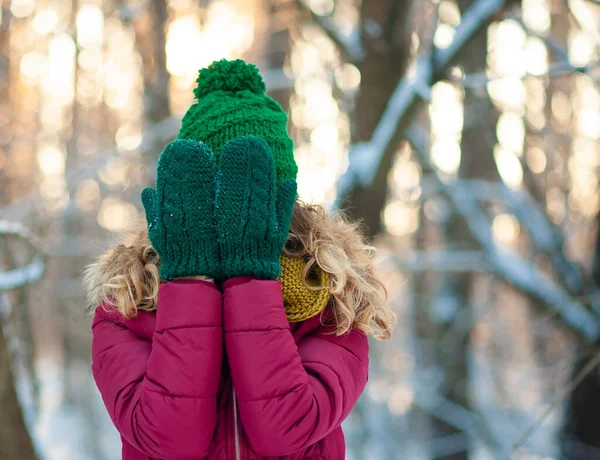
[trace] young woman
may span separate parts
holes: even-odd
[[[338,216],[327,216],[322,208],[297,202],[292,143],[286,132],[286,116],[278,104],[264,94],[265,86],[255,66],[239,61],[218,61],[199,73],[196,101],[184,118],[179,138],[167,146],[159,158],[156,190],[146,189],[142,195],[148,225],[109,251],[86,271],[85,281],[95,314],[93,322],[93,374],[108,411],[123,440],[123,459],[344,459],[345,447],[341,426],[364,389],[368,376],[368,333],[385,340],[391,336],[394,316],[385,303],[385,290],[373,273],[371,248],[364,243],[357,227]]]

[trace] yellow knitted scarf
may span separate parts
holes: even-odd
[[[306,277],[306,285],[303,279],[303,273],[306,263],[302,258],[290,257],[283,255],[281,257],[281,273],[280,278],[285,310],[289,322],[299,322],[315,316],[322,312],[325,308],[330,299],[329,286],[329,274],[319,268],[317,264],[314,263]]]

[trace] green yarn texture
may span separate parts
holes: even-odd
[[[215,209],[215,215],[221,259],[220,264],[221,270],[220,277],[224,279],[239,275],[250,275],[266,279],[276,279],[281,272],[280,257],[290,228],[297,188],[295,180],[287,180],[277,186],[275,158],[272,151],[263,139],[253,136],[248,136],[227,142],[222,152]]]
[[[281,184],[286,181],[296,179],[297,169],[293,152],[293,142],[287,132],[287,116],[279,104],[265,94],[266,88],[257,67],[240,60],[230,61],[222,60],[214,62],[208,67],[200,70],[196,88],[194,92],[198,102],[190,107],[183,118],[179,138],[200,141],[207,145],[214,153],[217,164],[221,163],[221,155],[225,145],[228,141],[246,136],[256,136],[264,139],[269,146],[274,156],[277,183]]]
[[[212,210],[214,209],[217,171],[213,153],[206,145],[188,140],[175,140],[169,144],[161,154],[158,161],[156,190],[145,188],[142,193],[142,202],[145,209],[149,236],[152,245],[161,259],[160,275],[163,280],[170,280],[181,277],[200,275],[212,276],[218,272],[219,252]]]
[[[167,146],[159,158],[156,191],[147,187],[142,194],[151,243],[161,259],[160,275],[165,281],[188,276],[204,275],[222,280],[239,275],[249,275],[266,279],[276,279],[280,273],[280,256],[290,228],[297,187],[295,180],[287,180],[277,185],[275,156],[265,140],[255,136],[247,136],[229,141],[222,148],[220,168],[216,167],[215,156],[208,146],[200,142],[178,139]]]

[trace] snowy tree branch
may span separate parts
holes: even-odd
[[[512,190],[501,183],[496,183],[480,180],[472,180],[466,181],[462,180],[458,183],[471,190],[472,194],[480,199],[488,197],[488,201],[502,202],[506,207],[507,211],[513,213],[529,235],[534,249],[538,252],[545,254],[551,259],[554,268],[564,281],[569,292],[581,294],[584,288],[583,283],[583,277],[577,266],[568,259],[564,252],[564,238],[562,232],[551,222],[546,213],[542,211],[530,195],[521,191]]]
[[[420,56],[411,72],[400,82],[390,100],[370,141],[353,145],[349,153],[350,164],[347,171],[339,180],[337,206],[358,185],[368,186],[375,177],[388,146],[399,130],[404,130],[415,107],[421,98],[428,98],[422,88],[430,85],[432,77],[445,69],[468,41],[487,20],[504,6],[505,2],[501,0],[479,0],[465,13],[450,46],[443,50],[436,50],[432,57],[424,53]],[[473,235],[487,255],[493,272],[532,297],[558,312],[568,325],[589,340],[595,339],[600,333],[600,325],[597,318],[583,305],[575,300],[563,289],[546,276],[538,272],[533,265],[515,255],[498,250],[492,235],[489,218],[479,204],[467,190],[459,184],[447,185],[436,175],[436,179],[443,192],[450,200],[459,214],[464,217]],[[539,213],[527,213],[533,219],[527,228],[536,244],[550,252],[562,247],[562,241]],[[563,256],[554,259],[566,280],[566,285],[580,284],[577,271]],[[413,127],[407,138],[420,153],[423,161],[428,161],[428,146],[416,141]],[[519,201],[511,197],[510,201],[518,214],[531,207],[516,206]]]
[[[472,197],[478,201],[500,204],[506,211],[514,214],[523,228],[527,231],[533,247],[536,252],[546,255],[549,259],[555,272],[559,275],[562,283],[572,297],[579,297],[585,294],[588,287],[585,283],[585,278],[577,264],[568,259],[564,251],[564,236],[558,227],[552,222],[534,199],[527,193],[516,190],[511,190],[502,183],[482,180],[472,180],[458,179],[446,185],[450,187],[458,186],[468,190]],[[437,178],[429,178],[436,173],[432,171],[422,179],[427,183],[427,187],[423,187],[424,197],[443,192],[436,184]],[[600,307],[595,304],[600,301],[593,298],[591,302],[593,308],[600,311]],[[434,265],[430,269],[435,270]]]
[[[567,48],[558,42],[550,36],[541,34],[529,28],[525,23],[522,18],[517,16],[513,19],[519,24],[527,34],[533,36],[542,40],[552,55],[553,55],[561,61],[565,62],[570,64],[569,53]]]
[[[485,253],[493,273],[534,299],[551,308],[553,312],[558,313],[568,327],[592,343],[600,336],[600,323],[597,317],[581,303],[574,299],[570,295],[547,276],[537,271],[533,265],[513,253],[498,248],[494,240],[488,216],[467,188],[460,186],[460,183],[448,184],[439,177],[429,163],[429,145],[427,133],[417,125],[412,125],[407,132],[407,139],[412,145],[420,160],[425,167],[433,172],[434,177],[443,193],[451,203],[456,213],[463,218],[470,232]]]
[[[456,428],[474,439],[485,439],[488,445],[494,448],[496,458],[506,458],[507,448],[508,446],[503,443],[501,438],[497,436],[491,431],[482,414],[475,412],[453,402],[443,397],[440,392],[440,382],[436,382],[436,377],[428,376],[427,380],[422,377],[417,380],[422,380],[419,385],[420,390],[413,393],[414,398],[413,403],[423,410],[435,416],[435,417]]]
[[[36,281],[41,278],[45,270],[45,258],[39,241],[36,235],[19,223],[0,220],[0,236],[7,235],[15,236],[24,240],[35,249],[35,255],[33,259],[27,266],[10,270],[4,272],[0,271],[0,290],[5,290],[17,288],[26,284]]]
[[[341,53],[352,63],[357,63],[364,59],[364,53],[360,39],[360,35],[358,30],[353,31],[350,35],[344,34],[340,28],[331,17],[323,16],[316,13],[310,6],[306,0],[298,0],[298,3],[301,8],[309,12],[313,20],[327,35],[337,46]]]
[[[438,458],[443,458],[460,453],[469,451],[471,442],[471,437],[467,435],[464,431],[458,431],[456,433],[444,436],[440,436],[435,438],[429,439],[425,441],[426,448],[425,450],[431,454],[431,458],[437,459]]]
[[[547,72],[538,74],[530,73],[521,76],[520,78],[534,78],[541,79],[557,77],[577,73],[588,73],[600,66],[600,59],[597,59],[581,67],[574,66],[567,60],[563,60],[549,64]],[[465,88],[484,88],[491,82],[505,79],[506,77],[494,75],[490,75],[487,73],[473,73],[457,78],[449,78],[450,81]]]
[[[291,78],[286,75],[283,69],[267,69],[260,72],[267,87],[267,92],[271,92],[280,90],[285,89],[289,89],[294,87],[294,82]]]
[[[590,7],[590,3],[600,5],[600,0],[590,1],[592,0],[571,0],[569,3],[569,12],[580,28],[587,33],[591,34],[596,42],[596,47],[600,42],[600,32],[596,25],[594,9]],[[589,3],[585,2],[589,1]]]
[[[418,102],[429,94],[430,83],[434,75],[444,71],[453,59],[479,29],[484,26],[487,20],[504,6],[506,0],[478,0],[464,14],[451,44],[445,50],[437,50],[432,54],[428,52],[423,52],[405,78],[403,78],[392,95],[370,141],[357,144],[351,147],[349,153],[349,165],[347,170],[340,178],[338,182],[337,207],[354,189],[358,185],[370,185],[376,175],[388,147],[398,130],[403,130],[406,125]]]
[[[468,251],[437,250],[433,251],[413,251],[406,254],[392,254],[388,257],[384,257],[380,263],[383,266],[392,263],[397,267],[403,270],[414,272],[430,271],[443,272],[489,272],[490,268],[486,260],[485,254],[481,251]]]
[[[561,74],[560,67],[562,67],[563,73],[577,73],[586,74],[600,65],[600,61],[597,59],[588,63],[588,64],[579,66],[573,65],[569,56],[569,51],[566,45],[559,43],[550,36],[538,33],[530,29],[524,22],[522,18],[516,17],[515,19],[521,26],[526,33],[542,40],[552,55],[558,59],[559,63],[554,64],[559,67],[557,74]],[[598,79],[594,79],[596,83],[598,83]],[[595,30],[596,35],[599,33]],[[550,69],[552,72],[552,65]]]
[[[486,25],[487,20],[497,13],[505,4],[506,0],[477,0],[463,15],[461,21],[456,29],[454,38],[448,47],[443,49],[435,49],[433,62],[435,71],[439,72],[449,66],[451,62],[477,32],[482,27]]]

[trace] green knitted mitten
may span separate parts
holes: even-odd
[[[221,155],[215,210],[215,218],[218,236],[221,268],[220,278],[225,279],[239,275],[249,275],[267,279],[276,279],[281,272],[280,257],[290,228],[294,204],[296,199],[296,181],[287,179],[277,187],[274,156],[267,143],[261,138],[253,136],[246,136],[229,141],[225,144]]]
[[[163,280],[170,280],[181,277],[203,275],[212,277],[217,275],[219,255],[214,222],[215,184],[216,170],[213,152],[201,142],[179,139],[169,144],[160,156],[157,169],[157,180],[156,191],[147,187],[142,193],[142,201],[145,209],[150,241],[161,259],[160,275]]]

